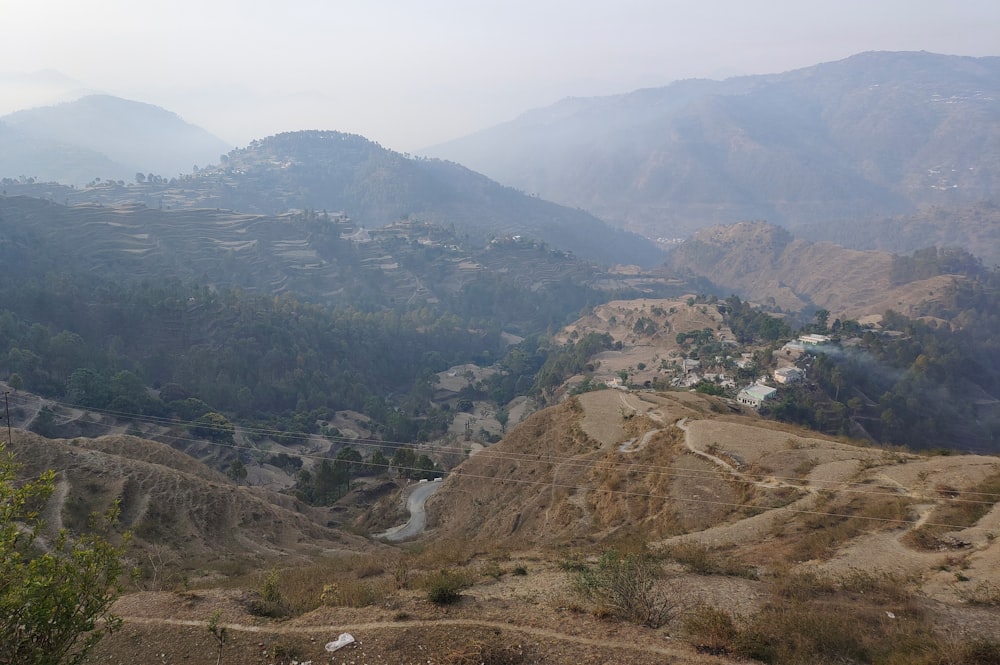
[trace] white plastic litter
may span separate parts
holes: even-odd
[[[335,641],[327,643],[325,646],[325,650],[329,652],[333,652],[343,647],[356,641],[352,635],[348,633],[341,633]]]

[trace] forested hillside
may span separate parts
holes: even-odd
[[[81,189],[8,177],[1,185],[6,195],[24,194],[61,203],[142,204],[154,209],[219,208],[257,215],[276,215],[303,209],[345,214],[361,226],[376,228],[404,220],[425,222],[453,229],[457,236],[481,245],[490,239],[519,235],[606,264],[622,263],[649,266],[657,264],[663,255],[653,243],[639,236],[614,229],[586,212],[566,208],[503,186],[457,164],[435,160],[417,159],[386,149],[362,137],[338,132],[307,131],[286,133],[259,140],[223,156],[221,164],[180,177],[138,173],[134,183],[114,180],[96,181]]]
[[[948,208],[995,200],[1000,190],[1000,132],[1000,57],[971,58],[923,53],[872,52],[785,73],[742,77],[722,81],[690,80],[609,97],[565,99],[547,108],[532,110],[509,122],[428,150],[427,154],[453,159],[507,184],[567,205],[578,206],[618,225],[655,237],[680,238],[708,225],[760,218],[789,228],[849,224],[863,241],[866,225],[853,222],[907,213],[928,205]],[[929,244],[924,238],[893,250],[909,252]]]
[[[350,410],[370,419],[372,432],[392,441],[424,440],[442,434],[454,415],[432,402],[434,374],[457,364],[493,365],[521,335],[533,340],[590,305],[617,294],[660,293],[684,288],[682,283],[609,274],[566,253],[526,239],[502,238],[478,247],[447,228],[405,221],[367,232],[348,218],[309,211],[277,217],[210,210],[161,211],[138,206],[64,206],[34,198],[0,198],[0,259],[6,269],[1,281],[7,294],[0,309],[0,375],[12,385],[83,407],[128,415],[176,418],[182,424],[224,423],[219,436],[228,436],[224,421],[264,423],[276,429],[312,433],[339,411]]]

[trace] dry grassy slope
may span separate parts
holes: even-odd
[[[831,311],[835,317],[859,318],[869,314],[880,314],[890,308],[911,316],[920,315],[920,305],[938,293],[956,278],[949,276],[941,276],[894,287],[890,282],[891,255],[885,252],[852,250],[829,242],[812,242],[791,239],[783,229],[761,222],[743,222],[733,225],[712,227],[696,233],[688,243],[678,248],[668,259],[673,268],[706,277],[725,289],[730,289],[751,300],[763,302],[792,311],[798,311],[811,304]]]
[[[127,436],[107,436],[94,439],[50,440],[25,432],[18,432],[11,449],[19,463],[23,464],[22,474],[34,476],[47,469],[57,470],[57,491],[46,510],[46,522],[50,531],[62,526],[81,529],[92,511],[102,512],[120,499],[122,527],[133,532],[133,555],[143,563],[148,559],[144,552],[155,551],[157,560],[195,573],[233,564],[265,565],[279,559],[287,562],[317,555],[328,549],[360,550],[366,547],[366,541],[326,526],[329,514],[304,506],[291,497],[256,488],[236,486],[197,461],[162,444]]]
[[[854,568],[891,573],[914,582],[928,598],[955,607],[980,585],[1000,589],[999,504],[967,526],[947,509],[996,496],[971,494],[977,484],[1000,473],[1000,458],[983,456],[927,457],[898,451],[857,446],[751,416],[724,415],[714,399],[687,393],[630,393],[608,390],[589,393],[535,414],[500,443],[470,458],[451,475],[429,505],[433,538],[458,538],[517,545],[548,546],[636,536],[663,547],[693,542],[760,569],[807,568],[841,574]],[[928,548],[914,543],[912,531],[924,523],[941,525],[939,545]]]
[[[640,531],[647,536],[677,533],[679,526],[671,495],[675,482],[670,471],[682,456],[679,429],[667,427],[644,414],[645,404],[616,390],[590,392],[531,416],[500,443],[473,456],[448,477],[442,490],[429,502],[429,522],[437,537],[475,538],[525,544],[550,545]],[[696,414],[708,404],[702,400],[688,407],[679,401],[670,403],[663,418],[673,419]],[[698,483],[706,493],[728,496],[729,484],[724,478],[699,478]],[[630,439],[634,442],[630,452],[622,452],[619,445]]]
[[[595,307],[592,312],[565,327],[554,339],[561,344],[571,341],[570,335],[575,332],[582,336],[589,333],[608,334],[617,342],[622,342],[623,349],[604,351],[593,358],[597,364],[594,376],[597,381],[615,377],[622,368],[630,371],[630,381],[639,384],[662,376],[659,370],[661,360],[678,360],[682,349],[675,339],[680,332],[699,331],[709,327],[720,338],[732,340],[734,336],[715,306],[702,304],[688,305],[685,297],[680,299],[652,299],[616,300]],[[647,331],[637,333],[634,326],[642,318],[654,322],[657,330],[651,334]],[[640,363],[646,364],[645,370],[637,370]]]

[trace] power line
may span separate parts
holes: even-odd
[[[566,485],[553,482],[512,479],[498,479],[492,476],[470,474],[460,469],[438,472],[443,476],[452,474],[504,482],[525,483],[579,490],[598,491],[647,498],[755,509],[744,504],[651,494],[578,485]],[[517,453],[512,451],[497,451],[493,448],[486,448],[475,455],[497,461],[553,463],[565,468],[584,470],[591,468],[601,460],[585,460],[568,456]],[[711,470],[696,474],[673,472],[667,466],[627,463],[616,465],[620,468],[644,470],[651,475],[662,475],[677,479],[704,480],[716,478],[718,470]],[[152,416],[110,411],[54,402],[67,408],[79,408],[154,424],[198,424],[193,421],[180,421]],[[235,443],[230,444],[189,437],[183,437],[166,433],[157,436],[174,441],[194,443],[239,451],[258,451]],[[335,438],[337,442],[352,445],[401,448],[413,446],[410,442],[388,442],[375,439],[352,439],[344,437]],[[858,488],[869,487],[863,483],[847,483],[835,490],[845,492],[881,496],[902,496],[897,492],[877,492]],[[834,517],[866,519],[905,523],[910,521],[885,518],[870,518],[856,515],[809,511],[794,511],[803,513]],[[425,473],[427,469],[416,467],[405,467],[362,461],[351,464],[374,468],[395,469]],[[301,459],[330,460],[326,455],[291,452],[283,454]],[[456,446],[440,445],[426,447],[432,452],[457,452],[463,449],[460,444]],[[955,497],[951,501],[973,504],[993,505],[996,501],[982,501]],[[962,494],[999,498],[1000,494],[968,491]],[[941,497],[917,495],[909,498],[938,501]],[[297,431],[297,438],[307,439],[312,435]],[[258,429],[254,431],[287,434],[278,430]],[[807,491],[810,487],[793,485],[792,489]],[[959,525],[939,525],[957,528],[965,528]],[[737,473],[736,478],[750,482],[754,481],[743,479]],[[773,478],[765,474],[761,478]],[[824,481],[832,484],[837,481]]]

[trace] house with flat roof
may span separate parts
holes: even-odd
[[[739,403],[755,409],[759,409],[763,402],[774,397],[777,393],[777,389],[763,384],[755,383],[739,391],[736,398]]]
[[[805,376],[803,371],[795,367],[785,367],[774,370],[773,375],[776,382],[780,384],[788,384],[797,382],[803,380]]]

